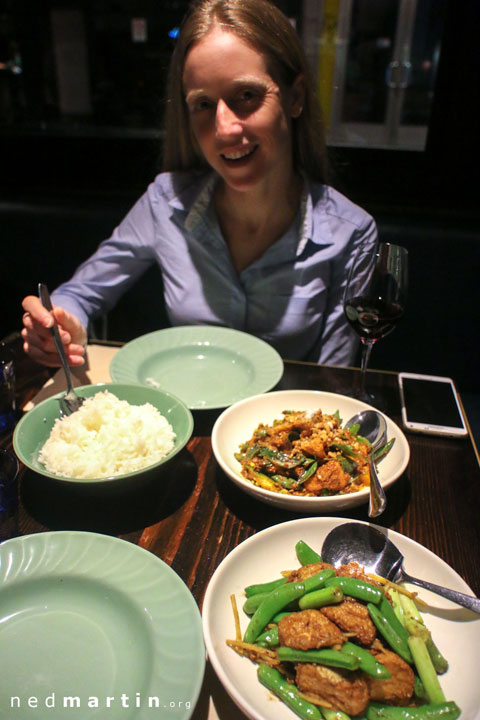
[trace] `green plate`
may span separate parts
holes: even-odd
[[[119,720],[154,720],[161,717],[184,720],[191,716],[202,685],[205,657],[199,610],[191,593],[176,573],[155,555],[127,541],[94,533],[61,531],[35,534],[9,540],[0,545],[0,642],[2,661],[0,689],[0,715],[18,720],[31,720],[33,716],[59,720]]]
[[[110,375],[116,382],[133,382],[159,387],[175,394],[191,409],[210,409],[226,407],[242,399],[269,390],[276,384],[283,374],[283,361],[277,352],[265,342],[249,334],[227,328],[207,326],[182,326],[158,331],[144,335],[126,344],[114,357],[110,365]]]

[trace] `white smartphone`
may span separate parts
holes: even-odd
[[[453,437],[463,437],[468,434],[461,406],[457,394],[453,380],[447,377],[434,376],[411,373],[399,373],[399,381],[402,409],[402,419],[405,428],[414,431]]]

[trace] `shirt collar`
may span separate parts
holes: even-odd
[[[211,173],[207,177],[189,211],[185,221],[185,227],[189,232],[194,231],[201,221],[206,217],[212,198],[215,185],[217,181],[217,177],[215,173]]]
[[[312,235],[312,227],[313,223],[312,218],[312,204],[311,197],[308,186],[308,181],[304,179],[300,205],[300,223],[299,221],[300,236],[297,248],[297,255],[301,254],[306,244]]]
[[[327,187],[322,184],[309,182],[309,180],[305,178],[302,200],[303,215],[302,220],[302,229],[297,254],[301,254],[310,239],[314,244],[321,246],[332,245],[335,241],[332,233],[327,211]]]
[[[325,213],[316,212],[315,223],[313,209],[314,205],[313,194],[318,187],[312,185],[305,177],[302,193],[300,207],[300,236],[297,248],[297,255],[301,254],[309,240],[318,245],[329,245],[335,243]],[[213,192],[219,176],[214,172],[210,172],[205,177],[199,188],[195,183],[194,193],[191,186],[173,197],[169,203],[172,207],[186,211],[185,227],[188,232],[194,231],[206,216],[212,199]],[[321,195],[315,199],[316,208],[326,203],[325,186],[321,185]]]
[[[215,172],[210,172],[203,176],[199,175],[197,179],[173,194],[169,201],[169,206],[176,210],[180,210],[186,213],[184,223],[187,230],[192,231],[198,226],[207,211],[213,195],[213,190],[217,180],[217,176]]]

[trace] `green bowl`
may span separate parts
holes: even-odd
[[[48,438],[55,421],[60,415],[58,399],[65,393],[59,393],[41,402],[26,414],[16,426],[13,437],[13,446],[19,460],[34,472],[58,481],[87,485],[98,483],[116,482],[149,474],[170,461],[187,443],[193,433],[193,418],[191,412],[180,399],[168,392],[159,389],[133,384],[99,383],[100,384],[82,386],[74,389],[80,396],[89,397],[101,391],[107,390],[121,400],[125,400],[133,405],[152,404],[167,419],[176,435],[172,451],[162,459],[155,463],[130,473],[90,479],[65,477],[51,473],[39,462],[38,457],[41,449]]]

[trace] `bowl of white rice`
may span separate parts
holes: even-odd
[[[79,410],[67,417],[61,418],[58,399],[63,393],[55,395],[38,404],[21,419],[14,431],[13,446],[20,461],[36,473],[64,482],[89,484],[119,481],[128,478],[134,479],[157,470],[171,460],[187,443],[193,433],[193,418],[189,409],[179,398],[163,390],[131,384],[103,383],[76,388],[77,393],[86,399]]]

